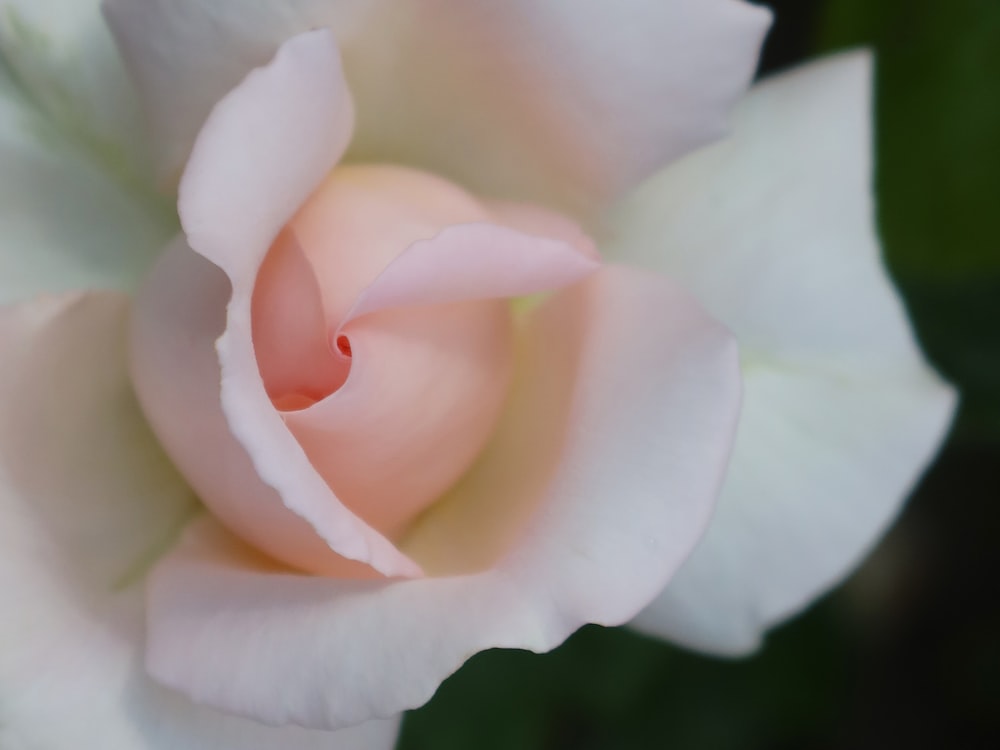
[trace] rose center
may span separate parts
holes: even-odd
[[[342,502],[379,531],[395,539],[469,468],[492,434],[508,390],[511,370],[512,324],[509,303],[496,299],[392,308],[352,317],[352,308],[381,272],[416,242],[431,239],[448,226],[491,219],[481,204],[462,190],[436,177],[395,166],[354,166],[335,169],[273,243],[257,277],[252,306],[253,341],[260,374],[271,400],[319,473]]]
[[[339,352],[344,356],[350,358],[352,355],[352,350],[350,341],[346,335],[339,335],[336,340],[336,346]]]

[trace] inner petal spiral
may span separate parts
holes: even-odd
[[[447,490],[473,462],[495,429],[508,389],[511,374],[512,324],[508,301],[500,299],[443,302],[381,310],[349,319],[350,309],[383,269],[415,242],[432,238],[447,226],[488,220],[487,212],[474,198],[439,178],[402,168],[369,166],[337,168],[287,226],[272,246],[259,273],[251,307],[254,348],[267,393],[318,472],[347,507],[388,537],[397,539],[415,517]]]

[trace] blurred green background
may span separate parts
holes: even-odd
[[[778,15],[763,59],[763,72],[778,70],[831,50],[867,44],[877,51],[877,176],[881,227],[890,268],[903,292],[929,357],[963,392],[963,406],[951,440],[918,489],[898,524],[863,568],[850,581],[797,620],[775,631],[757,657],[740,661],[709,660],[621,630],[585,628],[554,653],[542,656],[501,650],[478,655],[443,685],[430,705],[408,715],[400,745],[401,750],[731,750],[1000,748],[1000,351],[1000,0],[783,0],[769,3]]]

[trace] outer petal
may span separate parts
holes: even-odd
[[[314,0],[228,2],[195,0],[107,0],[108,17],[137,81],[164,150],[167,172],[178,170],[211,106],[251,68],[267,60],[282,40],[311,27],[331,26],[344,50],[348,76],[359,104],[359,125],[354,157],[412,164],[444,174],[483,194],[546,202],[566,210],[581,210],[624,189],[669,160],[720,135],[728,108],[743,92],[754,70],[760,42],[770,20],[767,10],[734,0],[523,0],[358,0],[336,3]]]
[[[660,278],[608,268],[557,294],[534,312],[525,331],[521,373],[507,418],[477,469],[411,536],[410,550],[429,549],[428,566],[452,575],[403,581],[351,582],[287,575],[267,568],[210,521],[193,530],[156,570],[151,595],[148,667],[160,679],[203,701],[269,722],[335,727],[419,705],[472,653],[492,646],[550,650],[584,622],[617,624],[628,620],[659,590],[699,537],[722,475],[737,414],[740,389],[735,351],[727,334],[682,293]]]
[[[94,157],[119,174],[130,172],[136,177],[144,176],[149,146],[144,140],[139,103],[132,90],[123,64],[99,8],[100,0],[0,0],[0,61],[31,105],[57,130],[91,152]]]
[[[139,653],[144,639],[142,575],[196,508],[191,494],[163,457],[144,424],[129,388],[124,356],[126,300],[117,294],[54,298],[0,311],[0,344],[4,365],[0,370],[0,594],[5,600],[0,625],[0,747],[69,750],[85,745],[106,750],[379,750],[393,747],[396,721],[374,723],[335,735],[292,728],[277,730],[200,707],[152,682],[144,673]]]
[[[150,259],[173,230],[169,219],[139,187],[126,185],[87,148],[36,106],[23,88],[17,86],[0,58],[0,303],[27,298],[43,291],[65,290],[83,287],[129,288],[148,266]]]
[[[883,268],[873,225],[871,187],[870,59],[864,52],[836,57],[762,84],[737,113],[735,137],[653,179],[617,211],[609,255],[649,265],[677,277],[738,334],[747,382],[745,410],[730,475],[710,531],[658,602],[636,621],[640,629],[667,636],[692,647],[734,654],[755,648],[764,629],[795,612],[845,576],[882,533],[939,444],[950,422],[955,395],[925,363],[910,331],[903,308]]]

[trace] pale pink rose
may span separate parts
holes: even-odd
[[[214,518],[196,523],[150,577],[147,665],[154,677],[196,699],[269,722],[336,728],[419,705],[471,654],[497,645],[548,651],[584,623],[620,624],[630,620],[660,592],[704,530],[727,463],[739,408],[740,378],[736,349],[728,333],[667,278],[621,267],[603,267],[591,241],[567,219],[540,208],[483,202],[442,178],[396,166],[337,166],[352,134],[353,108],[332,34],[322,29],[294,37],[216,105],[198,137],[180,183],[178,204],[185,237],[166,251],[138,295],[131,343],[135,386],[153,429]],[[219,521],[254,548],[316,578],[301,579],[254,561],[226,538]],[[550,292],[537,306],[515,317],[509,299]],[[212,659],[192,658],[192,643],[211,643]],[[257,678],[233,680],[248,667]]]
[[[28,689],[26,699],[0,705],[0,731],[37,746],[71,747],[81,731],[110,748],[386,748],[395,740],[394,719],[344,727],[421,704],[471,653],[494,646],[549,650],[583,623],[627,623],[713,653],[747,652],[767,629],[843,577],[890,519],[947,428],[954,396],[925,365],[880,263],[871,223],[867,57],[843,56],[763,84],[736,113],[733,137],[659,172],[664,164],[722,135],[728,109],[749,80],[768,14],[736,0],[375,0],[224,3],[220,0],[112,0],[105,9],[149,119],[162,183],[179,182],[180,233],[150,265],[140,246],[159,246],[171,223],[133,189],[144,183],[131,110],[93,14],[44,3],[19,8],[82,55],[43,54],[22,40],[26,23],[0,29],[1,47],[43,116],[69,144],[116,144],[117,152],[39,149],[21,130],[15,94],[0,77],[0,134],[27,156],[11,170],[21,202],[2,215],[5,300],[42,291],[142,284],[128,324],[132,379],[153,430],[209,514],[202,511],[151,442],[127,390],[124,298],[111,292],[24,302],[0,313],[0,418],[2,589],[22,603],[0,631],[18,650],[0,652],[0,691]],[[740,364],[747,389],[743,417],[717,509],[741,396]],[[741,361],[727,332],[694,298],[738,335]],[[65,80],[81,95],[57,96]]]

